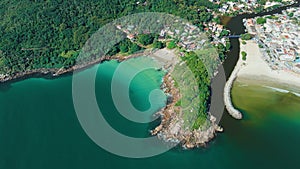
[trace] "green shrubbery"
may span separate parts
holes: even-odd
[[[177,47],[175,46],[177,46],[175,41],[173,40],[169,42],[167,46],[168,49],[173,49]]]
[[[252,39],[252,38],[251,34],[247,33],[246,34],[242,34],[241,37],[242,40],[248,40]]]
[[[256,19],[257,24],[261,24],[261,25],[265,23],[266,23],[266,18],[261,17]]]
[[[246,61],[247,57],[247,53],[244,51],[241,52],[242,56],[242,60],[245,61]]]
[[[153,48],[156,48],[161,49],[165,47],[166,46],[165,43],[164,43],[160,41],[155,41],[153,44]]]

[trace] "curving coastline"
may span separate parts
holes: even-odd
[[[209,113],[208,114],[207,124],[199,129],[195,130],[186,130],[183,126],[182,114],[178,114],[180,107],[174,105],[179,101],[180,97],[179,90],[175,86],[175,82],[172,77],[171,73],[172,74],[174,66],[179,63],[179,58],[174,50],[162,49],[158,50],[154,49],[148,49],[131,55],[125,56],[121,55],[109,56],[105,56],[83,64],[77,65],[67,69],[63,68],[53,69],[38,69],[30,71],[27,71],[9,76],[0,77],[0,82],[3,83],[25,78],[37,75],[37,76],[54,78],[67,73],[71,73],[78,70],[83,70],[88,68],[96,64],[111,60],[116,60],[120,62],[133,58],[143,56],[151,57],[161,63],[162,69],[167,70],[167,74],[163,77],[162,82],[161,89],[169,96],[168,100],[167,105],[154,115],[159,115],[162,119],[160,124],[154,129],[151,132],[152,135],[156,135],[160,139],[170,144],[180,144],[183,148],[190,149],[196,147],[200,147],[204,146],[214,138],[217,132],[221,132],[224,130],[216,123],[216,118]]]
[[[0,76],[0,83],[3,83],[28,77],[35,75],[40,75],[38,76],[44,77],[47,75],[51,76],[52,78],[57,77],[64,74],[71,73],[78,70],[83,70],[88,68],[96,64],[103,63],[101,62],[112,60],[124,61],[125,60],[143,55],[147,55],[151,54],[152,50],[143,50],[145,51],[138,52],[134,54],[127,56],[118,55],[112,56],[106,56],[98,58],[92,61],[81,64],[75,65],[69,68],[53,68],[49,69],[47,68],[43,68],[21,72],[11,75],[4,75]]]

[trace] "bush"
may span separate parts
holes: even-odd
[[[247,44],[246,41],[242,41],[242,44],[245,45]]]

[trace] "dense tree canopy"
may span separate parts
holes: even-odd
[[[5,73],[12,74],[21,71],[43,68],[54,68],[69,67],[75,64],[75,60],[79,53],[81,48],[89,37],[103,25],[119,17],[133,13],[150,11],[170,13],[188,19],[201,28],[203,22],[209,21],[212,17],[211,13],[207,13],[207,8],[216,9],[218,6],[206,0],[164,0],[160,1],[154,0],[141,0],[137,3],[131,0],[75,0],[71,1],[55,0],[40,1],[36,0],[1,0],[0,3],[0,65],[1,63],[0,73]],[[111,52],[116,53],[119,49],[123,52],[131,50],[128,46],[120,46],[119,48],[115,47]],[[132,50],[136,50],[136,46],[132,46]]]
[[[141,44],[146,46],[147,45],[152,44],[154,40],[154,35],[150,34],[142,34],[138,36],[138,40]]]
[[[160,41],[155,41],[153,44],[153,48],[157,48],[160,49],[165,47],[166,46],[165,43],[164,43]]]
[[[203,124],[203,120],[206,119],[206,113],[208,110],[210,91],[210,79],[206,68],[201,59],[196,53],[192,52],[187,52],[185,56],[183,59],[187,64],[190,69],[193,73],[198,83],[199,91],[200,91],[199,96],[200,102],[198,114],[197,118],[193,126],[193,128],[197,129]]]

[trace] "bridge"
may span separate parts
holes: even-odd
[[[226,38],[240,38],[242,36],[240,35],[228,35],[230,36],[226,36]]]

